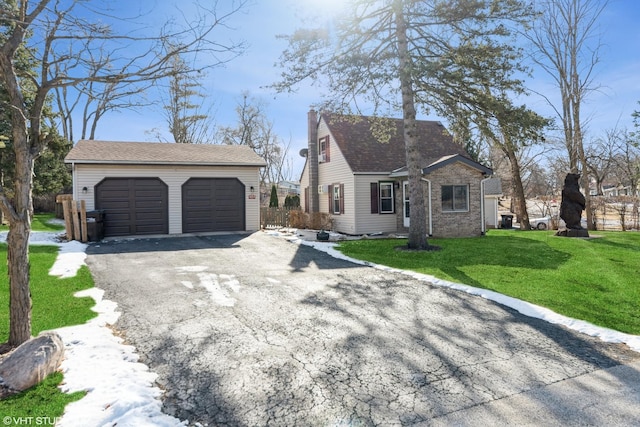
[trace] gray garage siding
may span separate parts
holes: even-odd
[[[258,168],[229,166],[228,167],[180,166],[136,165],[108,165],[74,164],[74,199],[79,200],[85,200],[88,210],[95,209],[95,186],[106,177],[159,177],[168,187],[169,204],[168,208],[169,234],[182,234],[182,185],[192,178],[226,178],[233,177],[244,185],[245,213],[244,217],[245,231],[255,231],[260,229],[260,216],[258,190],[260,181]],[[86,193],[80,190],[87,186]],[[249,190],[254,186],[254,194]]]

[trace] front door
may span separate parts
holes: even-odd
[[[409,198],[409,194],[408,181],[403,181],[403,224],[405,227],[409,227],[410,223],[410,213]]]

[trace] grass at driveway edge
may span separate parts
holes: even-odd
[[[341,242],[337,249],[350,257],[396,268],[431,275],[441,279],[490,290],[548,308],[557,313],[629,334],[640,335],[640,283],[637,279],[640,272],[640,233],[626,232],[593,232],[594,239],[577,239],[553,236],[553,232],[501,230],[490,230],[485,237],[446,239],[430,239],[430,244],[440,246],[442,250],[419,252],[394,250],[398,246],[406,244],[403,239],[358,240]]]
[[[32,309],[32,333],[35,337],[42,331],[84,323],[97,315],[91,309],[96,303],[91,297],[80,298],[73,296],[76,292],[94,287],[94,283],[89,270],[86,266],[82,266],[75,277],[62,279],[48,274],[49,270],[55,261],[59,250],[56,246],[31,245],[30,249]],[[62,415],[67,404],[82,398],[87,393],[79,392],[68,394],[62,393],[58,387],[63,380],[63,374],[57,371],[39,384],[14,396],[0,401],[0,415],[17,419],[23,417],[42,417],[40,421],[53,423],[54,419]],[[0,273],[3,283],[0,287],[0,301],[7,301],[0,309],[0,342],[6,342],[8,338],[9,324],[9,291],[6,261],[0,264]],[[0,244],[0,257],[6,258],[6,244]]]
[[[51,213],[36,213],[33,217],[31,227],[32,231],[40,231],[49,232],[64,231],[65,229],[64,225],[55,222],[55,214]],[[9,226],[4,224],[0,226],[0,231],[7,231],[9,228]]]

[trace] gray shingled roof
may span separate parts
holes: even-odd
[[[159,143],[139,142],[124,142],[80,140],[65,157],[65,163],[106,164],[146,164],[199,165],[254,166],[258,167],[265,166],[265,161],[247,146],[229,145]]]
[[[486,181],[485,182],[485,194],[488,195],[501,195],[503,194],[502,187],[502,183],[500,178],[493,178]]]
[[[382,119],[380,127],[389,133],[389,140],[385,142],[379,142],[380,138],[374,137],[371,124],[375,119],[364,116],[342,116],[335,114],[323,113],[321,117],[325,120],[341,151],[353,172],[390,172],[406,166],[406,160],[402,119]],[[470,159],[463,147],[455,143],[443,125],[437,121],[421,121],[417,121],[418,138],[421,149],[422,162],[425,167],[445,156],[457,154]]]

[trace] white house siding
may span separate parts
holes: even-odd
[[[344,214],[338,215],[333,215],[333,230],[348,234],[362,234],[380,232],[396,232],[396,216],[392,214],[370,214],[370,183],[390,180],[387,173],[377,174],[364,174],[354,175],[351,169],[336,143],[323,119],[319,124],[318,135],[319,139],[329,134],[330,138],[330,151],[329,162],[319,163],[319,185],[326,187],[335,184],[344,184]],[[309,187],[308,161],[304,167],[300,180],[301,184],[301,207],[306,210],[305,189]],[[329,213],[329,194],[319,194],[319,204],[320,212]],[[309,198],[312,189],[308,188]],[[402,208],[402,206],[396,206],[396,210]]]
[[[392,181],[387,174],[359,174],[355,176],[355,213],[356,211],[355,223],[357,226],[353,234],[364,234],[381,232],[386,233],[397,231],[397,213],[402,210],[402,204],[399,205],[396,196],[395,214],[385,214],[371,213],[371,183],[377,183],[380,181]],[[394,188],[394,193],[403,191]]]
[[[256,167],[199,166],[142,165],[111,165],[89,164],[74,164],[74,200],[84,200],[88,211],[95,208],[94,186],[105,178],[122,178],[155,177],[160,178],[168,187],[169,211],[169,234],[182,234],[182,185],[191,177],[210,178],[237,178],[245,185],[245,225],[247,231],[254,231],[260,228],[259,171]],[[255,190],[255,198],[249,198],[251,185]],[[82,192],[83,187],[88,188],[86,193]]]
[[[329,134],[330,138],[329,161],[319,164],[318,170],[319,176],[319,185],[326,186],[336,184],[344,184],[344,214],[337,215],[333,215],[333,229],[338,232],[349,234],[356,234],[356,213],[354,176],[348,164],[323,120],[320,121],[318,132],[318,139],[322,138]],[[320,200],[319,204],[320,212],[329,212],[329,194],[320,194]]]
[[[498,228],[498,208],[499,198],[496,196],[486,196],[485,199],[485,222],[486,228]]]

